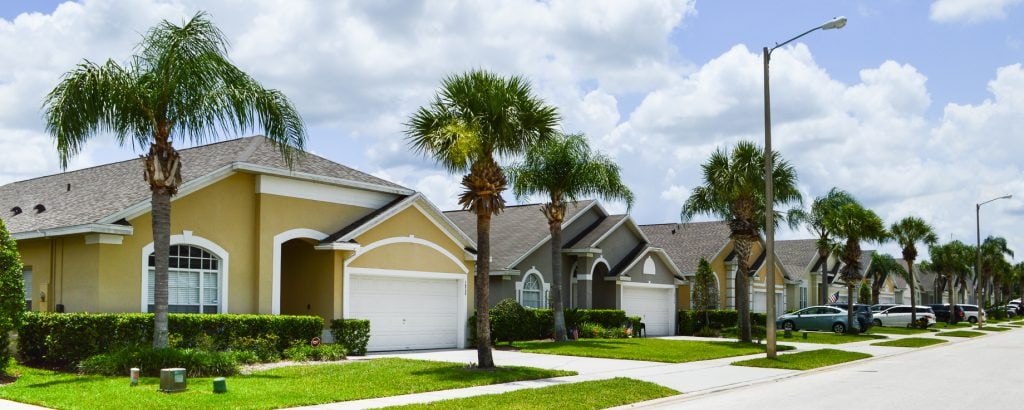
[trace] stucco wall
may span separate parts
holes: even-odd
[[[327,323],[334,318],[333,277],[332,273],[334,257],[332,251],[313,250],[314,242],[302,239],[296,239],[285,242],[282,246],[281,293],[281,314],[290,315],[314,315],[321,316]]]

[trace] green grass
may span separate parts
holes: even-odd
[[[784,333],[781,331],[776,332],[777,341],[789,343],[791,342],[806,343],[829,344],[842,344],[877,339],[885,339],[887,336],[868,333],[868,334],[849,335],[847,334],[838,334],[830,332],[807,332],[807,339],[803,339],[803,331],[796,331],[792,332],[793,338],[787,338],[783,337]]]
[[[1001,326],[1012,328],[1019,328],[1023,327],[1021,325],[1013,324],[1002,324]]]
[[[142,378],[138,387],[129,387],[128,377],[86,376],[15,366],[11,370],[19,374],[17,381],[0,389],[0,398],[57,408],[94,409],[120,408],[153,409],[210,409],[214,408],[263,409],[308,405],[406,394],[576,374],[571,372],[518,367],[506,367],[491,371],[467,369],[463,364],[402,359],[385,358],[345,363],[285,367],[246,375],[227,378],[227,394],[212,394],[212,378],[189,378],[187,392],[172,394],[160,393],[158,378]]]
[[[830,349],[823,349],[790,354],[778,355],[776,359],[761,358],[736,362],[731,365],[741,366],[798,370],[807,370],[872,357],[870,354]]]
[[[505,393],[485,395],[389,408],[400,409],[506,409],[520,410],[557,408],[561,410],[590,409],[603,409],[680,394],[677,391],[652,383],[626,378],[612,379],[563,384],[540,388],[523,389]]]
[[[901,327],[890,327],[872,326],[867,333],[870,334],[883,334],[906,335],[926,333],[930,333],[932,331],[929,329],[909,328]]]
[[[911,338],[905,338],[882,342],[874,343],[871,345],[876,346],[901,347],[909,347],[918,348],[937,344],[946,343],[947,341],[943,339],[909,337]]]
[[[1002,332],[1010,330],[1009,328],[1001,327],[999,327],[990,325],[988,326],[984,326],[976,329],[980,330],[991,331]]]
[[[950,324],[945,322],[939,322],[931,326],[931,328],[936,329],[964,328],[975,326],[965,321],[961,321],[954,324]]]
[[[965,337],[969,338],[986,335],[984,332],[961,330],[959,331],[950,331],[937,333],[936,335],[940,336],[955,337]]]
[[[765,351],[765,345],[760,344],[718,341],[699,341],[631,338],[629,339],[583,339],[576,341],[561,342],[541,341],[516,342],[512,345],[524,352],[560,355],[677,363],[697,361],[761,353]],[[778,345],[778,350],[790,350],[794,347]]]

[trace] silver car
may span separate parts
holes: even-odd
[[[911,315],[913,307],[909,305],[897,305],[881,311],[873,315],[873,324],[876,326],[899,327],[909,327],[911,323]],[[928,326],[935,324],[936,320],[934,312],[930,307],[924,306],[916,306],[916,315],[918,319],[925,318]]]
[[[789,330],[830,330],[837,333],[844,333],[849,326],[847,310],[830,306],[811,306],[792,313],[785,314],[777,318],[776,323],[777,328]],[[860,330],[859,322],[855,319],[852,324],[853,329]]]

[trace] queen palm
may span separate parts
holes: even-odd
[[[906,279],[907,275],[906,271],[891,255],[878,253],[872,254],[872,261],[866,273],[871,279],[871,304],[878,304],[881,288],[887,278],[892,275]]]
[[[181,160],[172,143],[178,141],[199,144],[220,138],[220,133],[236,134],[261,127],[266,136],[277,145],[289,164],[304,145],[305,133],[303,122],[289,100],[279,91],[265,88],[230,62],[227,57],[227,42],[222,32],[201,11],[180,26],[164,21],[149,30],[137,47],[138,52],[125,66],[110,60],[100,65],[86,60],[63,76],[60,82],[44,99],[46,128],[56,142],[62,168],[66,168],[70,158],[79,153],[89,139],[98,134],[112,134],[120,145],[149,147],[148,155],[144,157],[144,178],[150,187],[155,261],[155,315],[153,347],[167,347],[168,273],[170,226],[170,200],[181,184]]]
[[[621,179],[619,166],[610,158],[600,153],[592,151],[584,134],[560,135],[530,147],[523,162],[509,167],[507,171],[514,192],[518,198],[539,194],[547,195],[549,201],[540,208],[548,222],[551,239],[552,278],[551,293],[556,341],[567,340],[562,293],[563,278],[562,267],[562,225],[565,216],[567,201],[572,202],[584,197],[597,196],[609,200],[623,200],[631,208],[634,199],[633,194]]]
[[[737,273],[735,277],[735,299],[738,312],[739,335],[740,341],[751,342],[749,297],[738,297],[749,293],[750,255],[754,241],[759,239],[765,219],[765,194],[764,151],[760,146],[748,141],[741,141],[730,151],[718,148],[702,166],[703,184],[695,188],[682,207],[681,218],[684,222],[699,214],[719,217],[727,220],[737,256]],[[795,169],[776,152],[772,152],[774,204],[778,205],[799,204],[802,199],[797,187],[797,177]],[[781,212],[775,212],[774,220],[782,220]]]
[[[914,262],[918,254],[916,243],[923,243],[929,246],[933,245],[939,240],[933,228],[921,218],[910,216],[902,219],[891,225],[890,230],[893,238],[901,248],[903,259],[907,262],[911,300],[911,305],[916,307],[916,288],[914,270]],[[916,308],[911,309],[911,323],[916,324]]]
[[[491,218],[502,210],[505,202],[501,195],[507,189],[507,180],[495,157],[522,155],[529,147],[555,137],[559,118],[556,109],[534,96],[529,82],[518,76],[503,78],[487,71],[476,70],[445,78],[433,101],[428,106],[419,108],[406,123],[406,132],[409,142],[415,150],[433,158],[450,172],[465,174],[461,182],[463,189],[458,203],[476,215],[477,245],[475,292],[478,358],[478,367],[494,368],[490,345],[489,311],[490,225]]]
[[[834,239],[831,227],[835,225],[835,220],[842,205],[857,202],[849,193],[834,186],[824,195],[815,198],[811,205],[810,210],[796,209],[791,212],[790,219],[795,222],[806,224],[808,231],[817,237],[816,245],[821,263],[821,287],[819,293],[820,304],[827,304],[827,290],[829,286],[827,270],[827,265],[828,256],[835,250],[838,245]]]
[[[889,235],[880,217],[872,211],[856,203],[848,203],[839,208],[833,231],[837,237],[844,238],[844,242],[840,247],[840,258],[844,265],[839,274],[847,286],[848,296],[848,323],[852,324],[854,320],[853,297],[854,287],[862,278],[862,267],[860,261],[862,251],[860,245],[861,241],[880,243],[886,241]],[[847,333],[855,333],[851,326],[847,326]]]

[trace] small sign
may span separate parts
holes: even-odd
[[[315,337],[311,339],[310,344],[314,348],[319,346],[321,344],[321,340],[319,337]]]

